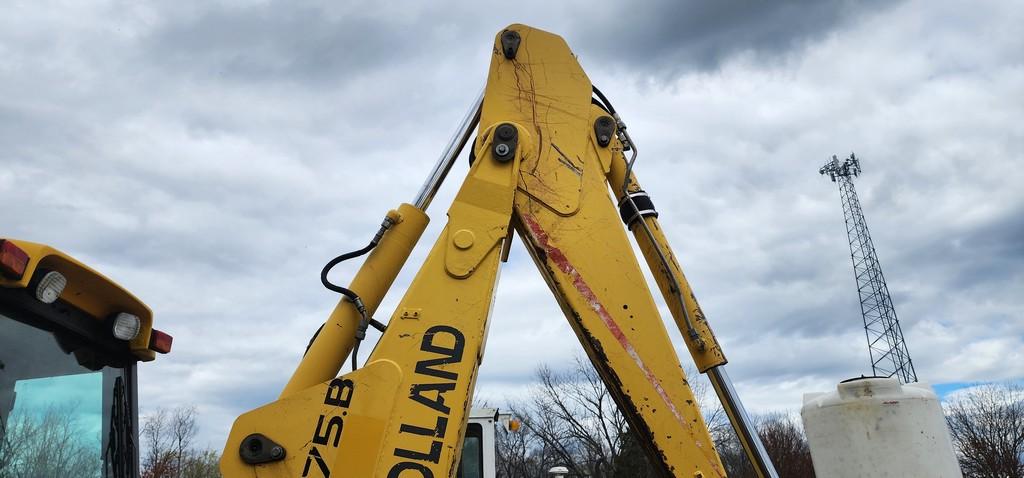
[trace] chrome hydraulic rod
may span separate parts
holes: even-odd
[[[430,174],[418,193],[413,204],[418,209],[425,212],[455,161],[469,140],[472,133],[479,122],[483,98],[482,89],[474,103],[464,117],[459,126],[450,139]]]
[[[740,400],[726,371],[724,364],[708,369],[707,374],[746,453],[759,477],[764,478],[778,478],[778,474],[771,461],[753,423]]]
[[[760,478],[779,478],[776,471],[724,368],[727,361],[703,314],[660,225],[652,201],[645,205],[647,209],[639,207],[632,196],[642,191],[631,168],[635,160],[635,153],[631,160],[613,162],[607,178],[612,186],[623,185],[620,195],[620,202],[627,202],[634,215],[628,219],[628,227],[633,233],[663,295],[699,371],[707,374],[732,425],[735,430],[748,457]]]

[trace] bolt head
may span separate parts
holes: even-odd
[[[505,124],[498,127],[496,132],[498,137],[502,140],[506,141],[512,139],[515,133],[515,129],[512,125]]]
[[[271,453],[271,457],[275,458],[279,458],[283,456],[284,454],[284,450],[281,446],[276,446],[272,448]]]
[[[511,149],[507,144],[501,143],[495,146],[495,153],[499,156],[506,156],[510,153]]]
[[[474,245],[475,236],[473,232],[467,229],[459,229],[453,236],[453,242],[456,248],[463,250],[468,249]]]

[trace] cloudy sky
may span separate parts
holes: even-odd
[[[745,401],[755,411],[798,408],[803,392],[828,390],[836,381],[870,371],[836,186],[816,172],[829,156],[857,152],[866,171],[856,183],[919,377],[948,391],[969,382],[1024,378],[1024,35],[1024,8],[1016,1],[839,2],[634,2],[530,1],[488,5],[478,2],[286,2],[233,0],[225,2],[8,2],[0,19],[0,196],[4,236],[51,243],[99,268],[152,306],[158,326],[175,336],[174,352],[140,368],[142,410],[196,403],[205,443],[220,449],[235,415],[275,399],[313,332],[338,299],[319,284],[318,271],[329,258],[364,245],[387,210],[412,197],[485,79],[493,35],[510,22],[525,23],[564,35],[593,82],[611,97],[643,151],[636,172],[661,210],[661,220],[731,361],[729,368]],[[522,246],[516,243],[502,276],[477,396],[497,405],[522,394],[537,365],[566,366],[581,349]],[[429,212],[434,220],[378,316],[386,319],[443,223],[446,206],[467,166],[462,159]],[[355,269],[339,267],[339,281]]]

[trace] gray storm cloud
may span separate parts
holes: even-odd
[[[759,4],[667,2],[597,7],[588,2],[529,2],[517,13],[475,2],[420,5],[268,2],[67,5],[58,10],[31,3],[14,4],[0,20],[0,185],[5,235],[50,243],[78,256],[128,287],[153,307],[159,327],[175,335],[175,352],[141,368],[143,411],[185,403],[198,404],[205,439],[219,448],[235,415],[275,398],[311,335],[338,298],[320,286],[318,272],[327,258],[364,245],[386,211],[411,197],[485,78],[493,35],[509,22],[524,22],[564,35],[592,79],[612,98],[644,150],[636,171],[658,205],[664,226],[729,357],[741,393],[754,410],[797,407],[802,392],[825,390],[841,379],[869,371],[837,191],[816,169],[828,156],[856,151],[866,170],[857,185],[920,377],[935,383],[1024,378],[1024,263],[1024,194],[1020,190],[1024,130],[1022,9],[1013,2],[976,2],[969,10],[954,2],[788,2]],[[568,363],[580,348],[525,252],[516,244],[501,279],[478,394],[493,404],[522,393],[536,365]],[[444,223],[444,210],[467,167],[463,159],[433,205],[424,244],[431,243]],[[391,311],[427,251],[419,247],[380,311]],[[352,275],[352,266],[337,271],[337,281]]]

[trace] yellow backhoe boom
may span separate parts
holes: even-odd
[[[241,416],[234,424],[220,464],[227,477],[351,477],[426,478],[455,476],[478,369],[484,355],[490,311],[499,270],[515,231],[521,238],[588,355],[657,470],[664,476],[707,477],[726,476],[626,232],[632,230],[700,371],[711,372],[716,383],[726,361],[657,222],[657,213],[631,172],[636,148],[608,101],[591,100],[595,90],[562,37],[525,26],[513,24],[496,36],[488,80],[480,103],[473,108],[416,201],[388,213],[373,249],[333,313],[319,332],[278,400]],[[472,166],[448,212],[448,222],[389,321],[375,349],[360,369],[338,376],[341,367],[357,347],[381,301],[427,224],[426,205],[478,121]],[[741,423],[746,417],[738,405],[728,405],[730,416]],[[756,435],[746,440],[752,453],[757,453]]]

